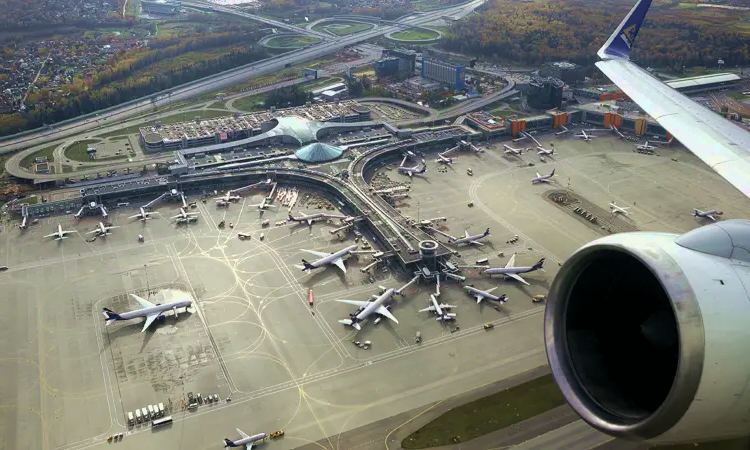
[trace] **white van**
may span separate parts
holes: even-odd
[[[158,405],[159,415],[163,417],[164,415],[164,407],[163,403],[160,402]]]
[[[147,407],[149,414],[149,416],[147,417],[151,418],[155,417],[154,410],[153,406],[149,404]]]
[[[129,426],[133,426],[135,423],[133,412],[128,412],[128,422]]]
[[[149,420],[149,416],[150,417],[148,413],[147,408],[143,407],[142,409],[141,407],[141,413],[143,417],[144,422],[145,421]]]
[[[137,422],[137,423],[141,423],[143,419],[141,413],[139,409],[137,409],[135,410],[135,414]]]

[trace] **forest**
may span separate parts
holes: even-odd
[[[268,57],[266,50],[256,44],[261,35],[253,29],[245,28],[242,33],[232,32],[211,33],[181,38],[154,39],[149,42],[149,46],[114,53],[103,68],[90,78],[76,77],[73,83],[59,86],[56,90],[45,89],[34,90],[28,94],[26,105],[33,105],[25,111],[8,114],[0,114],[0,135],[7,135],[52,124],[119,104]]]
[[[596,52],[627,13],[627,7],[611,1],[593,2],[589,0],[551,0],[547,2],[515,2],[507,0],[494,0],[485,6],[485,11],[453,24],[440,45],[450,50],[487,58],[535,65],[548,61],[565,59],[587,66],[597,61]],[[631,58],[643,66],[668,67],[674,68],[715,65],[722,58],[728,66],[750,63],[750,24],[742,19],[750,19],[750,13],[712,8],[698,8],[694,3],[672,3],[653,6],[640,32]]]

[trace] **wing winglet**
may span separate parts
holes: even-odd
[[[639,0],[629,13],[623,20],[615,31],[596,54],[602,59],[610,59],[614,58],[629,59],[629,55],[635,40],[651,4],[653,0]]]

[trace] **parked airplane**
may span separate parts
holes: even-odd
[[[56,239],[54,240],[59,240],[67,238],[66,234],[73,233],[78,233],[78,231],[76,230],[63,230],[60,224],[58,224],[58,230],[55,232],[51,234],[43,236],[45,237],[43,238],[53,237]]]
[[[193,221],[197,220],[198,216],[198,213],[189,213],[184,209],[186,208],[180,207],[180,213],[176,216],[170,218],[173,219],[177,219],[177,222],[182,223]]]
[[[216,198],[216,200],[217,204],[226,205],[230,202],[235,202],[241,199],[241,197],[237,195],[233,195],[231,190],[227,190],[225,194],[222,196]]]
[[[446,321],[455,320],[457,314],[447,312],[447,310],[458,307],[453,305],[438,303],[435,295],[431,294],[430,295],[429,307],[420,310],[419,312],[428,312],[426,311],[434,312],[437,316],[436,320],[441,321]]]
[[[277,205],[272,205],[274,204],[267,203],[268,197],[263,197],[260,203],[255,205],[250,205],[252,206],[256,206],[260,210],[264,210],[270,207],[277,207]]]
[[[503,275],[507,278],[512,278],[526,285],[530,285],[519,274],[531,272],[538,270],[543,270],[543,265],[546,258],[541,258],[537,263],[531,266],[514,267],[516,254],[514,253],[504,268],[491,268],[484,270],[484,274],[490,275],[499,274]]]
[[[261,433],[251,436],[248,435],[242,431],[238,427],[236,430],[241,437],[240,439],[233,441],[229,439],[225,438],[223,442],[225,448],[230,447],[238,447],[244,445],[247,450],[252,449],[255,442],[265,439],[268,435],[265,433]]]
[[[623,207],[616,205],[614,201],[610,202],[609,206],[613,215],[618,214],[622,214],[626,216],[629,215],[628,209],[630,209],[630,207]]]
[[[443,156],[443,154],[439,153],[438,152],[438,157],[436,160],[437,163],[447,164],[451,164],[453,163],[453,159],[448,157]]]
[[[420,175],[426,173],[427,167],[423,158],[422,163],[422,168],[418,165],[411,167],[405,167],[404,164],[408,156],[405,155],[400,165],[397,169],[398,173],[407,174],[410,178],[414,175]]]
[[[649,145],[649,141],[648,140],[643,144],[636,144],[635,147],[640,150],[654,150],[658,148],[659,147],[655,146]]]
[[[538,152],[536,153],[540,156],[552,157],[554,155],[555,149],[549,150],[547,150],[541,146],[537,148]]]
[[[712,215],[722,215],[723,213],[722,211],[712,210],[706,211],[702,211],[698,209],[694,209],[694,217],[705,218],[709,219],[712,221],[716,221],[716,218]]]
[[[485,291],[475,288],[472,286],[464,286],[464,288],[468,293],[476,298],[478,304],[484,299],[486,298],[494,301],[498,301],[503,303],[507,302],[507,296],[504,294],[497,296],[490,293],[498,287],[494,287]]]
[[[548,183],[552,182],[551,178],[553,177],[555,173],[555,169],[553,169],[549,175],[542,176],[537,171],[536,176],[536,177],[531,180],[533,184],[540,183]]]
[[[147,211],[143,208],[145,207],[140,207],[140,212],[137,214],[129,217],[129,219],[134,219],[136,218],[142,221],[147,221],[145,220],[152,218],[149,216],[155,212]]]
[[[506,144],[502,144],[505,150],[504,154],[512,154],[517,156],[521,156],[524,149],[518,149],[511,147]]]
[[[561,128],[562,131],[557,132],[554,134],[558,135],[561,135],[569,133],[571,130],[562,125],[560,125],[559,128]]]
[[[173,310],[176,318],[177,316],[177,309],[184,307],[186,311],[191,304],[191,300],[180,300],[158,305],[153,303],[134,294],[130,294],[141,306],[142,308],[134,311],[118,314],[107,308],[103,308],[103,314],[105,318],[105,326],[109,325],[114,322],[120,320],[128,320],[139,317],[143,317],[146,319],[141,332],[143,332],[158,318],[165,312],[169,310]]]
[[[487,228],[484,233],[476,235],[469,235],[468,230],[465,231],[465,235],[461,238],[457,238],[450,236],[449,239],[449,243],[456,245],[466,243],[470,244],[485,245],[481,243],[480,244],[479,240],[484,238],[490,236],[489,228]]]
[[[343,257],[353,253],[353,251],[357,249],[357,245],[353,245],[333,253],[328,253],[309,250],[302,250],[309,253],[310,253],[321,258],[313,262],[309,262],[304,259],[301,260],[303,265],[301,268],[303,271],[310,272],[314,269],[320,268],[329,265],[334,265],[339,268],[342,272],[346,273],[346,268],[343,261]]]
[[[294,218],[289,212],[287,221],[296,222],[306,222],[310,225],[312,225],[314,221],[321,220],[325,220],[338,219],[343,220],[347,219],[347,216],[337,215],[322,213],[318,213],[310,215],[307,215],[301,212],[300,211],[301,217]]]
[[[592,139],[596,137],[597,136],[587,134],[585,130],[581,130],[581,134],[577,134],[576,137],[578,137],[586,141],[590,141]]]
[[[103,222],[99,222],[97,228],[93,230],[88,232],[87,234],[91,234],[96,233],[98,237],[99,236],[104,236],[112,234],[108,231],[115,228],[119,228],[119,226],[105,226]]]
[[[339,320],[340,323],[350,326],[358,330],[361,330],[360,322],[368,317],[372,314],[377,314],[385,317],[391,320],[397,324],[399,323],[397,319],[391,313],[384,304],[387,301],[394,295],[398,293],[395,289],[389,288],[382,294],[372,301],[338,300],[336,301],[353,305],[359,308],[356,313],[351,313],[348,319]]]

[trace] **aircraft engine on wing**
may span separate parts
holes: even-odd
[[[658,443],[669,443],[711,440],[749,434],[750,413],[750,359],[747,355],[750,329],[750,221],[732,220],[701,227],[682,235],[659,233],[630,233],[607,236],[583,246],[564,263],[552,283],[545,312],[545,342],[551,370],[567,401],[580,416],[593,427],[612,436]]]

